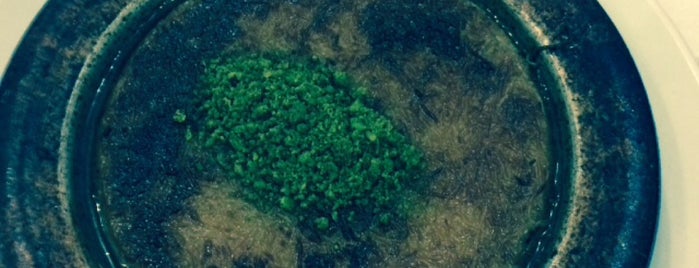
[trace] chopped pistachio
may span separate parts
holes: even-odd
[[[227,177],[243,185],[243,195],[262,208],[283,210],[320,230],[327,230],[343,218],[351,223],[361,217],[386,225],[396,213],[406,185],[415,180],[424,166],[422,154],[410,144],[408,139],[396,130],[387,118],[363,104],[369,102],[366,88],[356,88],[349,75],[316,60],[294,58],[288,55],[244,55],[216,60],[207,65],[203,78],[199,110],[203,124],[198,137],[216,152],[216,162],[229,172]],[[172,118],[182,124],[187,118],[179,109]]]

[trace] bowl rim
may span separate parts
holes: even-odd
[[[623,0],[619,1],[601,0],[601,4],[619,29],[635,61],[647,90],[656,124],[660,148],[662,187],[661,204],[658,230],[651,267],[683,267],[699,262],[699,256],[693,253],[699,250],[699,237],[696,232],[699,228],[699,222],[695,220],[698,214],[695,208],[699,205],[699,198],[692,192],[699,187],[699,180],[695,177],[699,172],[699,167],[693,161],[699,149],[699,112],[695,105],[699,100],[699,69],[686,45],[656,0],[634,1]]]

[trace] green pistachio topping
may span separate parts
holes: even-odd
[[[218,148],[216,160],[229,174],[230,178],[243,186],[244,196],[247,200],[264,208],[280,208],[319,230],[326,230],[339,222],[353,222],[360,216],[373,222],[387,224],[398,207],[406,185],[415,179],[425,165],[422,155],[392,124],[390,120],[366,105],[371,102],[367,95],[367,90],[356,86],[348,74],[335,70],[320,62],[278,55],[248,55],[212,61],[208,64],[204,76],[200,111],[204,120],[199,135],[207,146]],[[184,115],[175,114],[175,122],[184,121]]]

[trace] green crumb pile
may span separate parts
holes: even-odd
[[[173,121],[177,122],[178,123],[185,123],[186,121],[186,115],[183,111],[178,109],[173,116]]]
[[[200,110],[203,121],[199,135],[206,146],[216,148],[216,160],[234,181],[241,183],[245,199],[263,209],[278,208],[296,217],[302,224],[325,231],[341,223],[355,224],[360,221],[371,224],[389,224],[392,218],[399,215],[400,200],[404,195],[407,184],[414,181],[425,165],[421,152],[411,145],[408,139],[397,131],[388,119],[366,105],[369,101],[366,90],[355,86],[346,73],[337,71],[320,62],[278,55],[248,55],[212,61],[208,64],[204,76]]]

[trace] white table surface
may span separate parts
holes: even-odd
[[[652,267],[698,267],[699,261],[699,214],[699,195],[695,194],[699,189],[699,163],[691,162],[699,158],[699,96],[698,70],[699,66],[699,0],[599,0],[617,25],[628,44],[643,78],[649,94],[660,141],[663,176],[663,208],[661,214],[661,224]],[[0,74],[4,74],[6,65],[22,35],[45,0],[0,0]]]
[[[684,40],[682,40],[692,53],[695,64],[699,65],[699,1],[695,0],[655,0],[661,9],[669,19],[674,27],[677,29]]]
[[[46,1],[47,0],[0,0],[0,78],[4,73],[7,65],[17,45],[26,29],[30,24],[34,16]]]

